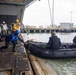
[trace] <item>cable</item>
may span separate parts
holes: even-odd
[[[51,12],[50,1],[48,0],[48,4],[50,13],[51,24],[52,22]]]

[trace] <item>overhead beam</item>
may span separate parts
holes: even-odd
[[[0,0],[0,4],[11,5],[18,5],[25,6],[25,8],[29,6],[36,1],[38,0]]]

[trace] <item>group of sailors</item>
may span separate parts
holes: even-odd
[[[0,28],[1,33],[0,36],[0,40],[1,42],[3,37],[5,40],[5,46],[0,47],[0,51],[1,53],[3,48],[4,49],[8,48],[8,47],[11,41],[12,44],[13,42],[12,52],[15,52],[15,47],[17,43],[17,40],[19,40],[25,44],[23,40],[19,37],[20,31],[20,24],[18,19],[16,20],[15,21],[12,25],[11,33],[9,34],[7,33],[8,29],[8,27],[6,23],[5,22],[4,20],[0,27],[1,29]],[[58,35],[57,37],[55,32],[51,32],[51,37],[50,37],[48,42],[46,48],[50,48],[52,50],[56,50],[60,48],[61,46],[61,42],[59,37],[58,39]],[[74,42],[76,45],[76,35],[73,40],[73,44]]]
[[[0,35],[3,36],[1,35],[6,35],[8,32],[8,30],[13,30],[11,31],[19,30],[20,32],[20,24],[18,19],[16,19],[15,22],[10,25],[10,29],[8,26],[5,22],[4,20],[0,25]],[[0,40],[1,42],[1,38],[0,36]]]
[[[19,26],[20,24],[18,19],[17,18],[13,24],[12,23],[11,33],[9,35],[8,32],[7,34],[8,28],[7,24],[3,21],[3,23],[1,25],[1,31],[0,40],[1,42],[4,37],[5,42],[5,46],[0,47],[0,51],[1,53],[3,48],[4,49],[8,48],[9,44],[12,43],[13,44],[12,51],[13,52],[15,52],[15,47],[17,43],[17,40],[19,40],[24,43],[24,41],[19,37],[20,31],[19,27],[20,28]]]

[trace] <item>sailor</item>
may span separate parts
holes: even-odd
[[[18,19],[16,19],[14,23],[12,25],[12,31],[13,33],[17,30],[21,31],[20,30],[20,24]],[[17,43],[18,45],[18,42]]]
[[[50,37],[48,42],[46,48],[50,48],[51,50],[55,50],[59,49],[61,45],[61,41],[60,40],[56,35],[56,33],[52,31],[51,33],[51,37]]]
[[[2,35],[8,34],[7,33],[8,28],[6,23],[5,22],[4,20],[1,25],[1,29]]]
[[[76,35],[73,40],[73,44],[74,42],[76,45]]]
[[[20,24],[18,19],[16,19],[14,24],[12,26],[12,31],[15,32],[17,30],[21,31],[20,30]]]
[[[5,37],[5,46],[2,46],[0,49],[1,53],[3,48],[4,49],[8,48],[8,47],[11,41],[13,44],[12,52],[15,52],[15,48],[17,40],[19,40],[24,43],[24,41],[18,36],[20,33],[19,29],[18,31],[17,29],[15,32],[10,35],[2,36]]]

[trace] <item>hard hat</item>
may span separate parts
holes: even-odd
[[[5,24],[5,21],[1,22],[4,24]]]
[[[20,32],[21,31],[17,30],[16,29],[15,34],[20,34]]]
[[[15,22],[18,23],[19,21],[20,20],[16,19]]]

